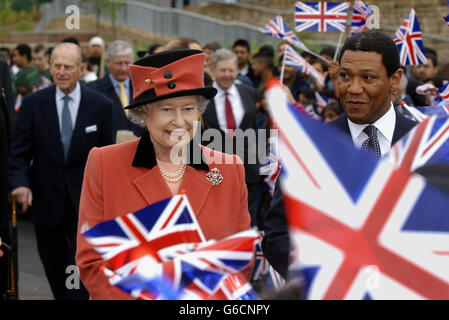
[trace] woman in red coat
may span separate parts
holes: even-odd
[[[91,299],[133,299],[129,295],[117,288],[110,285],[107,278],[100,270],[105,263],[97,252],[86,242],[81,233],[99,223],[143,208],[151,204],[173,196],[183,190],[188,198],[206,239],[221,239],[250,227],[250,218],[247,206],[247,193],[243,165],[238,157],[221,153],[199,145],[193,140],[199,117],[204,110],[208,100],[213,98],[217,92],[215,88],[204,87],[203,76],[204,54],[196,50],[174,50],[166,51],[143,58],[130,65],[130,73],[133,87],[134,103],[127,107],[135,118],[147,127],[148,131],[139,139],[116,145],[92,149],[89,155],[85,171],[80,204],[77,252],[76,259],[82,281],[89,292]]]

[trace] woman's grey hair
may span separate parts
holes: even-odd
[[[238,65],[237,56],[231,51],[228,49],[222,48],[217,50],[216,50],[212,58],[211,64],[213,69],[215,69],[220,61],[224,61],[233,60],[235,63],[237,67]]]
[[[124,55],[131,54],[134,59],[134,52],[133,48],[130,43],[127,42],[122,40],[116,40],[109,45],[107,51],[107,55],[108,59],[112,59],[117,55]]]
[[[132,122],[142,127],[146,127],[145,120],[145,116],[151,106],[151,103],[150,103],[130,109],[130,118]],[[197,98],[198,106],[198,111],[199,115],[203,114],[206,109],[206,105],[210,101],[204,97],[200,95],[197,95],[196,98]]]

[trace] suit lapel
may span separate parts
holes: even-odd
[[[393,136],[391,145],[393,145],[399,140],[410,130],[417,124],[408,119],[398,112],[396,108],[395,107],[396,119],[395,128]]]
[[[69,152],[67,158],[70,159],[72,155],[75,151],[84,133],[83,132],[88,124],[88,120],[90,116],[89,107],[90,109],[89,103],[89,99],[88,94],[85,89],[81,85],[81,97],[78,111],[74,129],[72,136]]]
[[[105,88],[105,92],[110,92],[109,96],[112,97],[114,104],[121,106],[121,103],[119,97],[116,92],[114,87],[109,77],[109,75],[106,75],[104,78]],[[125,112],[123,111],[122,111],[123,113]]]
[[[206,129],[211,128],[220,128],[219,124],[218,119],[215,102],[213,98],[209,103],[208,107],[207,108],[207,113],[205,113],[206,117],[205,118]]]
[[[245,130],[253,127],[251,122],[252,112],[251,107],[254,107],[249,100],[248,96],[247,96],[245,91],[239,86],[236,85],[244,110],[244,115],[240,124],[239,128],[243,130]]]
[[[143,175],[135,179],[135,180],[132,182],[149,205],[167,198],[172,197],[171,192],[165,182],[156,165],[154,168],[149,171],[145,170]]]
[[[61,140],[61,136],[59,123],[56,102],[56,86],[49,87],[49,93],[43,97],[42,109],[42,113],[47,122],[47,126],[46,127],[50,136],[50,138],[57,147],[59,155],[63,160],[64,156],[63,146]]]

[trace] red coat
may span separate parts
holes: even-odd
[[[79,220],[79,230],[84,231],[103,221],[110,220],[122,215],[136,211],[158,201],[171,197],[171,193],[157,166],[150,169],[132,165],[139,141],[139,139],[121,144],[92,149],[89,155],[85,171],[80,203]],[[210,170],[216,167],[223,177],[223,181],[218,185],[214,185],[206,178],[207,170],[197,170],[187,165],[180,189],[185,191],[206,239],[220,239],[240,231],[250,228],[250,217],[247,206],[247,189],[245,183],[244,169],[238,157],[223,154],[204,147],[203,152],[207,164]],[[100,267],[105,263],[78,232],[76,261],[80,271],[81,280],[89,292],[91,299],[133,299],[130,295],[113,286],[109,285],[107,278],[100,272]],[[215,164],[211,155],[225,158],[234,164]],[[249,276],[249,271],[244,273]]]

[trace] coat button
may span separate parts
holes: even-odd
[[[166,71],[164,74],[164,78],[167,79],[171,79],[173,76],[171,72],[170,71]]]
[[[169,81],[168,83],[168,87],[169,89],[173,89],[177,86],[176,85],[175,81],[171,80],[173,81]]]

